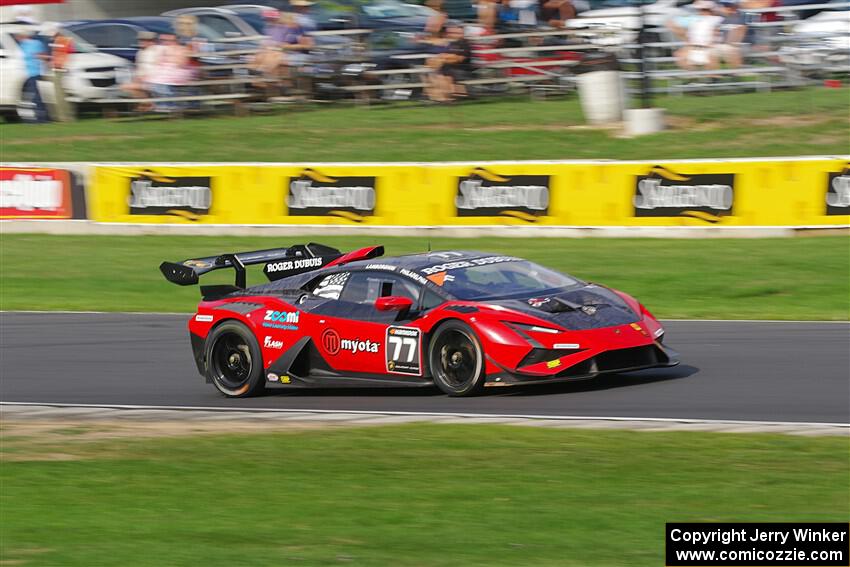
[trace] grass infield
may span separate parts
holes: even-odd
[[[652,159],[747,157],[849,153],[848,89],[809,88],[800,90],[710,96],[656,97],[655,105],[666,108],[668,131],[634,140],[621,138],[618,131],[586,127],[577,98],[537,101],[525,98],[484,101],[448,107],[428,107],[400,104],[363,108],[342,105],[329,108],[300,109],[241,118],[223,117],[188,118],[183,120],[133,119],[110,120],[88,119],[73,123],[41,125],[1,124],[2,161],[227,161],[270,162],[498,160],[548,159]]]
[[[562,430],[497,426],[419,425],[307,430],[278,433],[140,440],[76,441],[92,425],[66,429],[58,447],[7,442],[0,471],[0,557],[4,564],[34,566],[263,566],[267,565],[450,566],[663,566],[664,524],[669,521],[846,521],[849,514],[847,439],[744,434]]]
[[[787,319],[850,320],[850,239],[841,236],[812,238],[663,240],[659,239],[520,239],[498,238],[460,239],[431,238],[431,249],[471,249],[518,255],[589,280],[612,286],[635,296],[659,317],[676,318]],[[197,287],[179,287],[165,281],[158,269],[159,263],[228,252],[276,247],[314,240],[347,250],[366,245],[385,244],[387,256],[427,250],[428,238],[400,237],[297,237],[275,238],[161,236],[83,236],[3,235],[0,239],[0,310],[74,310],[192,312],[200,297]],[[204,283],[232,283],[232,270],[206,275]],[[266,280],[257,266],[249,273],[249,284]]]

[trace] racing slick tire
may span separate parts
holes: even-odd
[[[254,335],[246,325],[236,321],[225,321],[212,330],[206,342],[206,368],[207,376],[221,393],[228,397],[245,397],[258,394],[264,389],[262,352]]]
[[[471,328],[463,322],[451,320],[441,325],[431,337],[429,351],[429,365],[435,386],[450,396],[466,396],[476,394],[483,389],[485,379],[483,350],[479,339]]]

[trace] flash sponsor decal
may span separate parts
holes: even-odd
[[[827,185],[825,198],[827,215],[850,215],[850,162],[848,162],[841,171],[828,173]]]
[[[387,371],[391,373],[422,376],[421,352],[421,329],[410,327],[388,327],[386,335],[386,346],[385,353]]]
[[[284,342],[277,340],[270,336],[265,336],[263,346],[267,348],[279,350],[283,348]]]
[[[212,190],[211,177],[171,177],[160,175],[150,170],[146,170],[130,180],[130,193],[128,199],[130,215],[160,215],[175,216],[194,221],[198,220],[204,215],[209,214],[212,203]]]
[[[735,190],[735,174],[705,174],[687,175],[675,172],[662,166],[653,166],[646,175],[640,175],[635,177],[635,191],[633,199],[635,217],[666,217],[687,216],[713,223],[720,221],[722,217],[732,215]]]
[[[550,199],[550,176],[539,176],[519,175],[505,176],[480,167],[472,170],[467,177],[458,178],[455,202],[457,216],[510,216],[534,223],[540,216],[547,216]]]
[[[308,167],[302,171],[298,177],[289,181],[289,190],[286,203],[288,208],[288,214],[294,216],[336,216],[357,222],[363,221],[364,217],[374,215],[376,199],[376,177],[331,177]]]
[[[300,317],[300,313],[298,311],[290,312],[286,311],[266,310],[262,323],[263,327],[287,330],[297,330]]]

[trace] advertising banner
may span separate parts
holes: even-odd
[[[688,160],[665,162],[511,162],[407,164],[257,164],[115,165],[93,166],[89,190],[91,219],[103,222],[148,223],[200,223],[254,225],[362,225],[412,227],[439,226],[548,226],[552,227],[707,226],[753,227],[850,226],[850,161],[845,157],[737,160]],[[26,177],[53,183],[51,192],[12,190],[3,202],[16,202],[23,208],[3,210],[19,214],[67,214],[58,204],[61,170],[44,170],[43,178]]]
[[[0,172],[0,218],[7,219],[67,219],[74,218],[72,195],[74,180],[72,172],[62,169],[40,168],[1,167]]]

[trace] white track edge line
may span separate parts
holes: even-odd
[[[341,414],[388,416],[454,417],[463,418],[518,419],[572,421],[601,421],[624,422],[631,421],[655,423],[675,423],[721,425],[771,426],[788,427],[834,427],[850,429],[850,423],[806,422],[733,420],[721,420],[694,418],[668,418],[612,416],[568,416],[521,414],[495,414],[452,412],[425,412],[382,410],[334,410],[314,409],[246,408],[203,406],[175,406],[153,405],[111,404],[83,404],[40,402],[18,402],[0,401],[0,406],[45,406],[63,408],[140,410],[167,410],[192,411],[266,413]]]
[[[0,314],[23,314],[46,315],[56,314],[65,315],[149,315],[172,316],[191,316],[196,312],[139,312],[107,311],[79,311],[61,310],[53,311],[31,310],[0,310]],[[789,320],[757,319],[658,319],[663,322],[710,322],[733,323],[803,323],[826,324],[850,324],[850,320]]]

